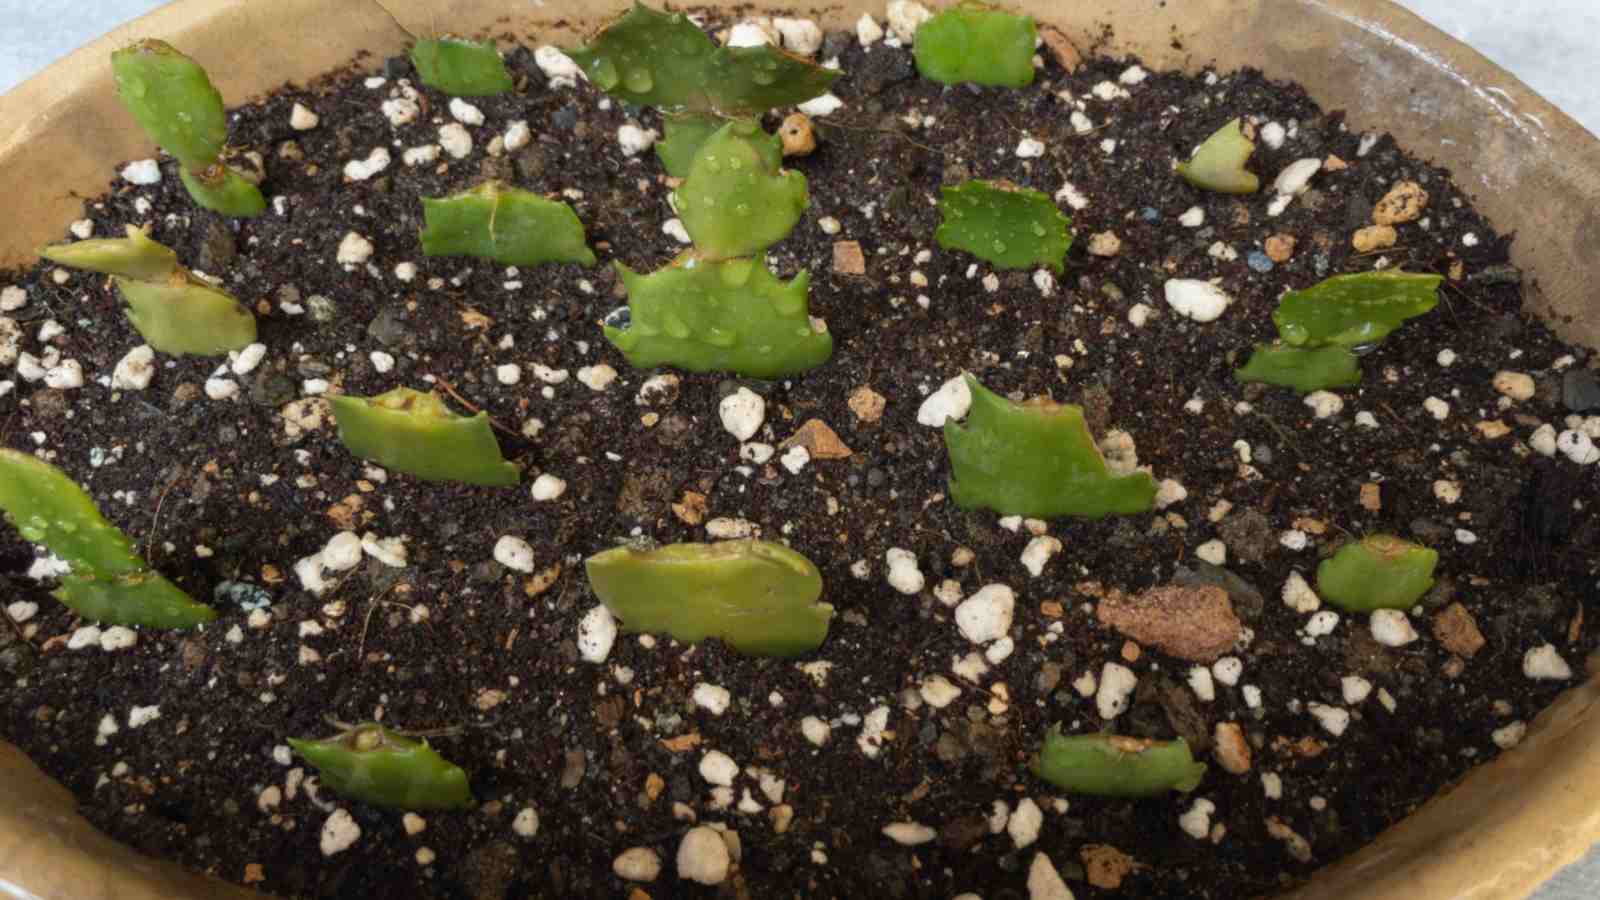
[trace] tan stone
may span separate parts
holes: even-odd
[[[1252,767],[1252,751],[1241,727],[1236,722],[1219,722],[1214,729],[1214,755],[1223,769],[1232,774],[1238,775],[1247,773]]]
[[[1086,872],[1088,882],[1096,887],[1108,890],[1119,889],[1125,877],[1134,871],[1138,866],[1134,859],[1113,846],[1100,844],[1090,844],[1082,847],[1080,853]]]
[[[1382,506],[1381,497],[1381,489],[1377,483],[1369,482],[1361,484],[1359,499],[1360,505],[1367,510],[1374,512],[1380,511]]]
[[[1391,247],[1397,242],[1398,234],[1392,226],[1384,224],[1365,227],[1355,232],[1352,239],[1352,245],[1357,252],[1366,253]]]
[[[866,385],[862,385],[853,390],[848,399],[847,404],[852,413],[861,421],[870,423],[876,422],[882,417],[886,404],[885,398]]]
[[[1169,585],[1150,589],[1132,597],[1117,590],[1109,590],[1095,609],[1099,622],[1142,644],[1155,647],[1173,656],[1195,662],[1211,663],[1234,647],[1244,626],[1233,611],[1227,592],[1215,585],[1195,586]]]
[[[782,145],[782,155],[786,157],[795,156],[807,156],[815,150],[817,144],[813,127],[810,119],[805,113],[795,112],[785,118],[779,128],[779,134]]]
[[[1414,221],[1420,218],[1429,201],[1429,195],[1420,185],[1411,181],[1403,181],[1395,184],[1385,196],[1375,205],[1372,220],[1377,225],[1395,225]]]
[[[1485,439],[1494,440],[1509,434],[1511,429],[1501,420],[1486,420],[1476,423],[1475,428]]]
[[[833,243],[833,259],[832,268],[835,273],[850,275],[864,275],[866,270],[865,257],[859,243],[855,241],[841,241]]]
[[[1088,252],[1092,255],[1109,258],[1118,255],[1121,249],[1121,240],[1113,231],[1105,231],[1092,234],[1088,246]]]
[[[833,460],[849,458],[852,454],[852,450],[844,444],[833,429],[820,419],[812,418],[804,423],[786,440],[780,446],[785,449],[795,446],[804,447],[812,460]]]
[[[1082,55],[1073,42],[1057,28],[1047,25],[1038,28],[1038,34],[1053,59],[1068,73],[1074,73],[1082,61]]]
[[[1471,613],[1461,603],[1453,603],[1434,616],[1433,625],[1434,635],[1447,650],[1463,658],[1471,658],[1485,646],[1485,640]]]
[[[672,510],[677,517],[686,524],[693,525],[699,525],[704,521],[707,509],[707,499],[705,495],[694,491],[685,491],[680,501],[670,505]]]
[[[1341,171],[1349,168],[1349,164],[1339,156],[1330,154],[1324,161],[1323,168],[1326,171]]]
[[[1286,234],[1276,234],[1269,237],[1265,242],[1265,252],[1269,259],[1277,263],[1282,263],[1287,261],[1292,257],[1298,241],[1294,236]]]

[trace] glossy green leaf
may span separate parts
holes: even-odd
[[[316,768],[323,784],[343,796],[375,806],[403,810],[464,809],[475,805],[466,772],[444,758],[422,740],[415,740],[371,722],[359,724],[337,736],[321,740],[287,739],[290,746]]]
[[[110,577],[143,572],[147,567],[126,535],[103,517],[89,495],[58,468],[27,453],[0,447],[0,510],[26,541],[43,545],[82,574]]]
[[[169,628],[187,627],[216,618],[214,610],[193,600],[160,575],[149,569],[126,534],[104,518],[88,494],[61,470],[27,453],[0,447],[0,510],[26,541],[42,544],[73,569],[53,596],[86,618],[111,624]]]
[[[1290,345],[1312,347],[1330,345],[1348,348],[1373,344],[1383,339],[1407,320],[1427,313],[1437,305],[1437,291],[1443,276],[1392,271],[1372,271],[1331,277],[1310,288],[1286,293],[1272,316],[1283,340]]]
[[[253,217],[264,213],[267,203],[258,186],[233,168],[217,163],[203,170],[191,171],[188,167],[180,168],[179,175],[192,199],[203,208],[231,217]]]
[[[162,281],[143,281],[117,276],[111,278],[128,304],[126,314],[138,332],[152,348],[163,353],[213,356],[244,348],[257,340],[256,321],[252,313],[231,295],[193,279],[180,270],[171,279]]]
[[[1376,534],[1344,545],[1331,557],[1320,563],[1316,575],[1318,591],[1327,602],[1352,612],[1362,612],[1380,609],[1408,609],[1419,601],[1434,584],[1433,573],[1438,560],[1436,551],[1389,534]]]
[[[422,198],[426,226],[421,235],[422,249],[427,256],[469,256],[490,259],[509,265],[530,266],[550,262],[576,263],[591,267],[597,259],[586,243],[583,226],[569,205],[491,180],[449,198]]]
[[[1200,784],[1207,767],[1195,761],[1185,740],[1162,742],[1106,734],[1062,735],[1057,725],[1047,733],[1042,750],[1033,758],[1030,767],[1035,775],[1070,793],[1112,797],[1137,798],[1157,796],[1172,790],[1188,793]]]
[[[699,150],[713,134],[726,124],[727,120],[719,116],[708,114],[684,113],[663,115],[664,137],[653,145],[658,157],[669,175],[679,178],[686,177]]]
[[[166,278],[179,269],[176,253],[169,248],[149,238],[144,229],[127,224],[125,238],[105,238],[50,245],[39,250],[40,257],[73,268],[143,280],[158,280]]]
[[[779,544],[750,540],[707,544],[673,544],[645,551],[623,546],[594,555],[585,562],[589,582],[597,597],[633,632],[665,632],[680,641],[691,643],[718,637],[743,654],[758,656],[795,656],[818,648],[826,637],[833,606],[818,601],[822,590],[821,574],[805,556]]]
[[[1347,349],[1335,346],[1312,348],[1293,347],[1282,344],[1257,345],[1246,365],[1235,371],[1235,378],[1242,382],[1256,382],[1292,388],[1303,394],[1319,390],[1357,385],[1361,380],[1359,359]]]
[[[221,97],[200,65],[168,44],[158,40],[143,40],[112,54],[112,69],[120,100],[147,135],[188,169],[203,170],[218,160],[225,145],[227,128],[225,111]]]
[[[699,253],[710,260],[756,255],[788,235],[809,204],[806,178],[802,174],[781,168],[781,143],[775,135],[766,134],[754,120],[734,120],[721,127],[701,146],[682,185],[675,191],[675,204],[685,228]]]
[[[410,56],[423,84],[453,96],[491,96],[505,93],[513,89],[514,83],[492,41],[482,43],[447,37],[436,39],[419,39],[413,45]]]
[[[1157,486],[1148,472],[1112,475],[1086,425],[1081,407],[1038,399],[1020,405],[997,395],[969,375],[965,378],[973,400],[965,425],[950,420],[944,424],[944,438],[951,462],[950,497],[962,509],[987,508],[1003,514],[1048,518],[1062,516],[1096,517],[1144,512],[1152,508]]]
[[[566,51],[599,89],[635,105],[705,112],[717,111],[732,116],[758,115],[769,109],[798,104],[823,94],[839,74],[772,47],[720,48],[682,13],[667,14],[638,5],[597,34],[586,46]]]
[[[914,55],[918,71],[923,77],[949,85],[972,83],[988,86],[1024,87],[1033,83],[1036,28],[1032,17],[1009,14],[980,3],[966,2],[940,12],[919,26],[915,34]]]
[[[189,597],[185,592],[155,571],[147,571],[101,579],[89,576],[69,575],[62,580],[61,587],[51,595],[86,619],[109,624],[166,629],[188,628],[214,620],[218,616],[214,609]]]
[[[1002,269],[1016,269],[1045,265],[1058,272],[1063,271],[1065,255],[1072,242],[1069,219],[1045,193],[999,181],[974,180],[955,186],[942,186],[938,207],[943,219],[934,237],[941,247],[966,251]]]
[[[355,455],[392,469],[428,480],[452,481],[491,486],[507,486],[520,482],[520,472],[516,466],[504,460],[485,412],[468,418],[451,412],[437,396],[401,387],[375,397],[337,396],[329,398],[341,442]]]
[[[808,309],[809,274],[804,271],[786,283],[779,279],[759,260],[749,258],[710,262],[685,254],[668,267],[644,276],[616,263],[629,295],[629,306],[609,317],[603,333],[637,369],[668,365],[695,372],[723,371],[764,379],[796,374],[823,364],[832,356],[832,338],[820,320],[813,322]]]
[[[1241,119],[1233,119],[1202,143],[1190,160],[1177,165],[1177,173],[1192,185],[1203,190],[1234,194],[1248,194],[1258,192],[1260,183],[1257,175],[1247,170],[1245,165],[1255,148],[1254,143],[1243,134]]]

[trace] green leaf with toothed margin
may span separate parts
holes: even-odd
[[[508,265],[527,266],[556,262],[593,266],[597,259],[586,243],[583,225],[569,205],[491,180],[448,198],[423,198],[425,226],[420,238],[423,251],[427,256],[468,256],[491,259]]]
[[[1303,394],[1330,388],[1354,386],[1361,382],[1361,374],[1358,357],[1343,347],[1300,348],[1277,343],[1257,345],[1246,365],[1235,371],[1235,378],[1242,382],[1256,382],[1291,388]]]
[[[1033,63],[1037,33],[1033,17],[1009,14],[981,3],[965,2],[940,12],[921,24],[914,35],[914,56],[918,71],[923,77],[949,85],[968,83],[989,86],[1020,88],[1032,84],[1035,74]]]
[[[966,251],[1002,269],[1016,269],[1044,265],[1059,273],[1063,270],[1065,256],[1072,242],[1069,219],[1047,194],[1001,181],[972,180],[957,186],[943,186],[938,206],[942,221],[934,236],[941,247]]]
[[[422,39],[415,42],[409,55],[423,84],[452,96],[492,96],[509,92],[515,85],[493,42],[482,43],[447,37],[436,39]]]
[[[509,486],[520,482],[520,469],[503,458],[486,413],[465,417],[452,412],[437,396],[401,386],[376,397],[334,396],[329,398],[341,441],[354,455],[426,480],[451,481],[490,486]]]

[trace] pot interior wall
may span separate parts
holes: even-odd
[[[1401,144],[1448,167],[1500,230],[1516,232],[1514,259],[1534,275],[1527,288],[1529,309],[1545,315],[1566,339],[1600,346],[1600,309],[1587,290],[1586,276],[1600,265],[1600,142],[1505,72],[1385,0],[1086,0],[1072,4],[1015,0],[1042,21],[1056,25],[1083,48],[1139,55],[1150,67],[1249,66],[1302,83],[1325,108],[1347,110],[1350,127],[1392,132]],[[166,38],[199,58],[228,99],[261,95],[285,81],[306,81],[367,50],[371,64],[402,49],[408,36],[377,4],[330,0],[182,0],[92,44],[0,100],[0,118],[11,130],[0,142],[0,187],[12,213],[0,241],[0,265],[22,264],[80,213],[81,199],[102,192],[115,164],[151,150],[117,105],[105,55],[136,37]],[[1523,897],[1557,868],[1579,857],[1600,834],[1600,686],[1593,681],[1570,692],[1538,718],[1523,746],[1479,769],[1359,853],[1324,871],[1297,898]],[[103,838],[72,812],[72,798],[7,744],[0,745],[0,892],[22,897],[217,898],[260,896],[141,857]],[[426,34],[437,21],[460,33],[567,43],[627,5],[619,0],[509,4],[493,0],[387,0],[386,5],[407,29]],[[865,11],[882,18],[882,3],[853,0],[811,12],[828,27],[848,27]]]

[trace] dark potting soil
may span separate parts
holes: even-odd
[[[166,158],[159,186],[114,183],[85,209],[97,237],[137,222],[258,309],[266,362],[245,376],[216,371],[222,359],[163,359],[148,390],[112,392],[108,375],[138,339],[102,277],[41,267],[0,277],[25,289],[23,350],[48,318],[66,329],[50,343],[88,376],[79,391],[22,382],[0,404],[4,444],[44,453],[83,485],[161,570],[222,614],[195,633],[141,632],[133,649],[67,648],[79,621],[24,574],[36,553],[9,529],[0,539],[6,599],[40,606],[20,630],[0,629],[2,733],[73,791],[91,822],[138,849],[284,896],[505,897],[624,896],[611,862],[626,847],[652,847],[664,863],[650,896],[1021,897],[1036,851],[1046,852],[1080,898],[1116,895],[1085,883],[1084,847],[1109,844],[1133,859],[1123,896],[1232,897],[1270,894],[1357,848],[1498,749],[1492,733],[1533,716],[1573,680],[1530,680],[1523,653],[1550,642],[1577,670],[1596,642],[1582,602],[1596,595],[1598,468],[1529,450],[1537,425],[1565,426],[1561,366],[1592,367],[1594,351],[1565,346],[1529,314],[1507,247],[1447,174],[1380,137],[1369,145],[1295,87],[1257,73],[1154,74],[1111,101],[1090,93],[1135,61],[1092,57],[1070,75],[1049,59],[1031,90],[950,89],[916,78],[909,51],[829,36],[845,75],[815,154],[789,162],[810,179],[811,209],[770,256],[778,273],[813,272],[812,307],[836,337],[834,360],[806,375],[767,384],[683,373],[675,398],[635,399],[645,379],[603,340],[596,322],[623,300],[611,267],[547,266],[513,273],[488,261],[420,255],[421,197],[447,195],[489,176],[570,199],[601,259],[649,271],[677,254],[661,169],[651,153],[625,158],[615,135],[629,119],[659,130],[656,112],[625,109],[590,87],[549,87],[525,48],[509,55],[520,90],[483,101],[469,156],[408,167],[402,149],[438,142],[449,99],[425,89],[417,121],[393,127],[379,108],[413,72],[405,60],[371,61],[239,109],[232,140],[264,155],[271,212],[228,221],[195,209]],[[580,560],[622,538],[703,541],[714,518],[740,519],[816,561],[838,613],[824,647],[800,661],[745,659],[722,647],[620,636],[603,665],[579,659],[577,622],[594,604]],[[915,420],[924,395],[964,369],[998,391],[1085,403],[1098,430],[1126,430],[1157,478],[1181,481],[1188,498],[1147,516],[1048,523],[1064,548],[1033,578],[1018,560],[1034,535],[948,502],[942,434]],[[1230,375],[1253,344],[1273,336],[1270,313],[1282,290],[1379,265],[1447,275],[1439,306],[1363,357],[1364,383],[1324,420],[1288,391],[1238,385]],[[298,405],[308,378],[357,395],[434,384],[491,413],[509,459],[568,482],[559,499],[380,475],[342,449],[316,400]],[[426,829],[410,835],[401,814],[313,791],[284,738],[329,734],[328,718],[459,732],[432,742],[470,773],[479,809],[425,815]],[[1195,793],[1135,801],[1066,796],[1025,769],[1050,725],[1085,733],[1106,725],[1072,683],[1112,661],[1138,674],[1132,707],[1108,726],[1121,734],[1189,738],[1212,767]],[[1090,580],[1132,592],[1168,582],[1219,537],[1252,640],[1237,652],[1244,674],[1205,702],[1187,685],[1190,666],[1097,625]],[[1279,592],[1349,537],[1385,530],[1437,548],[1440,582],[1413,620],[1421,639],[1401,648],[1379,646],[1358,614],[1315,639]],[[1002,178],[1055,195],[1068,182],[1087,204],[1063,202],[1078,238],[1050,295],[1026,272],[1002,273],[934,244],[937,187],[971,177]],[[1260,143],[1252,165],[1267,181],[1299,157],[1342,159],[1274,219],[1271,190],[1241,198],[1199,192],[1173,177],[1170,164],[1235,115],[1289,127],[1280,149]],[[819,417],[854,451],[799,470],[748,462],[718,420],[718,401],[742,383],[766,397],[766,444]],[[951,669],[972,652],[945,602],[999,581],[1017,591],[1013,651],[972,684]],[[406,539],[403,569],[368,558],[317,598],[299,587],[292,565],[344,529]],[[737,832],[740,860],[718,890],[677,879],[673,855],[695,819]],[[1429,192],[1425,223],[1402,224],[1397,247],[1362,256],[1350,244],[1377,200],[1402,179]],[[1214,323],[1182,319],[1161,299],[1164,280],[1215,277],[1236,302]],[[724,810],[696,767],[710,749],[786,782],[780,799],[746,770]],[[1433,634],[1433,615],[1459,601],[1488,641],[1470,660],[1452,656]],[[1239,722],[1254,751],[1250,772],[1229,775],[1210,756],[1217,722]],[[914,552],[928,587],[907,597],[885,583],[887,549]],[[1029,847],[988,821],[1030,797],[1045,813]],[[325,857],[318,837],[335,806],[360,825],[354,845]],[[1503,368],[1533,375],[1536,394],[1504,409],[1491,378]],[[530,542],[535,572],[514,573],[491,558],[502,534]],[[383,147],[394,159],[378,177],[346,183],[343,165]],[[863,385],[887,399],[881,421],[860,421],[846,400]],[[907,848],[880,833],[894,821],[929,825],[937,839]],[[341,268],[335,254],[352,230],[374,245],[370,264]],[[528,147],[491,156],[490,141],[520,119],[533,129]],[[865,275],[833,272],[834,241],[859,241]],[[725,687],[732,705],[717,716],[690,700],[697,683]],[[915,690],[940,673],[962,692],[935,710]],[[1312,703],[1349,710],[1349,728],[1335,737],[1308,710]],[[1179,827],[1200,797],[1215,805],[1204,840]],[[579,381],[579,369],[606,364],[621,374],[600,392]],[[214,374],[238,382],[237,399],[210,400],[203,386]],[[1279,233],[1297,240],[1291,257],[1275,264],[1260,251]],[[1117,233],[1116,257],[1088,255],[1090,234]],[[1269,818],[1303,836],[1309,856],[1267,832]],[[290,129],[295,101],[321,114],[314,130]],[[833,726],[821,748],[801,734],[807,715]],[[888,711],[879,742],[858,741],[874,709]],[[1343,677],[1369,680],[1372,696],[1347,704]],[[1063,90],[1079,101],[1094,130],[1078,134]],[[1014,153],[1024,135],[1044,144],[1037,159]],[[1439,479],[1460,485],[1456,504],[1435,497]],[[153,705],[160,717],[134,727],[129,712]],[[496,379],[504,363],[523,367],[518,385]],[[546,386],[535,363],[572,375]]]

